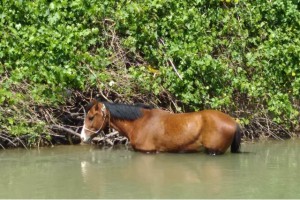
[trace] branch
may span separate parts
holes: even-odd
[[[73,135],[80,137],[80,134],[76,132],[71,129],[69,129],[60,125],[55,124],[48,127],[51,129],[57,129],[65,131]]]
[[[2,136],[2,134],[0,134],[0,138],[4,140],[6,140],[12,144],[12,145],[16,147],[17,145],[11,140],[7,137]],[[2,146],[2,145],[1,144],[1,146]]]
[[[115,132],[112,132],[104,136],[106,138],[114,136],[119,134],[119,132],[117,131],[113,131]]]
[[[88,66],[90,65],[86,65],[87,69],[96,77],[96,80],[99,86],[99,92],[102,97],[107,101],[109,101],[109,100],[103,93],[101,89],[101,84],[98,78],[97,77],[97,76],[93,70]]]
[[[22,144],[25,149],[28,150],[28,149],[22,140],[22,139],[16,136],[16,137],[13,141],[13,142],[18,141]],[[23,135],[25,136],[23,138],[29,137],[27,135]]]
[[[182,76],[181,76],[176,68],[176,67],[170,58],[167,59],[168,61],[171,65],[173,69],[177,75],[180,79],[181,80],[183,80]],[[160,37],[159,41],[163,46],[164,47],[165,47],[165,43],[164,42]],[[166,53],[165,50],[164,52]]]
[[[169,63],[170,63],[178,77],[181,79],[179,80],[183,80],[182,76],[180,75],[176,68],[174,64],[170,58],[168,58]]]

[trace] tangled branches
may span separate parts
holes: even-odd
[[[57,108],[53,107],[30,104],[27,102],[22,102],[17,105],[19,106],[5,107],[0,107],[1,114],[0,119],[1,123],[0,138],[0,147],[3,149],[14,147],[21,147],[25,148],[34,147],[46,146],[58,144],[78,144],[81,142],[80,135],[84,117],[84,108],[82,104],[86,104],[85,97],[78,92],[74,92],[74,94],[67,103],[69,104]],[[123,144],[127,143],[127,139],[123,137],[119,136],[118,132],[110,130],[108,130],[113,132],[103,134],[93,139],[92,143],[99,145],[113,145],[121,143]],[[5,118],[1,116],[7,116]]]
[[[287,129],[287,128],[275,122],[272,119],[268,113],[268,111],[264,108],[265,107],[261,105],[255,110],[260,110],[260,112],[253,113],[253,114],[248,112],[248,114],[242,116],[246,116],[249,121],[249,122],[244,124],[244,130],[245,138],[253,140],[258,139],[269,139],[269,138],[277,140],[283,140],[289,138],[295,137],[296,136],[296,132],[292,132],[288,130]]]

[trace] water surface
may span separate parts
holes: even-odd
[[[66,146],[57,146],[53,148],[44,148],[28,150],[21,149],[5,150],[0,150],[0,198],[125,198],[259,198],[300,198],[300,140],[288,140],[290,141],[276,142],[272,141],[255,143],[247,143],[242,145],[242,150],[250,153],[235,154],[227,153],[221,156],[209,156],[203,153],[179,154],[170,153],[146,154],[132,151],[125,148],[102,149],[88,145]]]

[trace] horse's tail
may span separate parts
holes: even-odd
[[[235,133],[231,146],[231,152],[234,153],[240,153],[240,149],[241,143],[242,132],[241,128],[239,124],[237,124],[236,132]]]

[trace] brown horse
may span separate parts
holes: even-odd
[[[109,126],[115,129],[128,138],[134,150],[149,152],[189,152],[200,151],[202,146],[206,152],[213,155],[225,153],[227,149],[231,146],[231,152],[238,153],[240,149],[241,135],[240,125],[231,117],[219,111],[213,110],[205,110],[197,112],[175,114],[162,110],[143,105],[130,105],[105,102],[99,102],[95,100],[90,104],[90,108],[85,118],[83,128],[81,132],[81,137],[83,142],[88,142],[101,131],[105,128]]]

